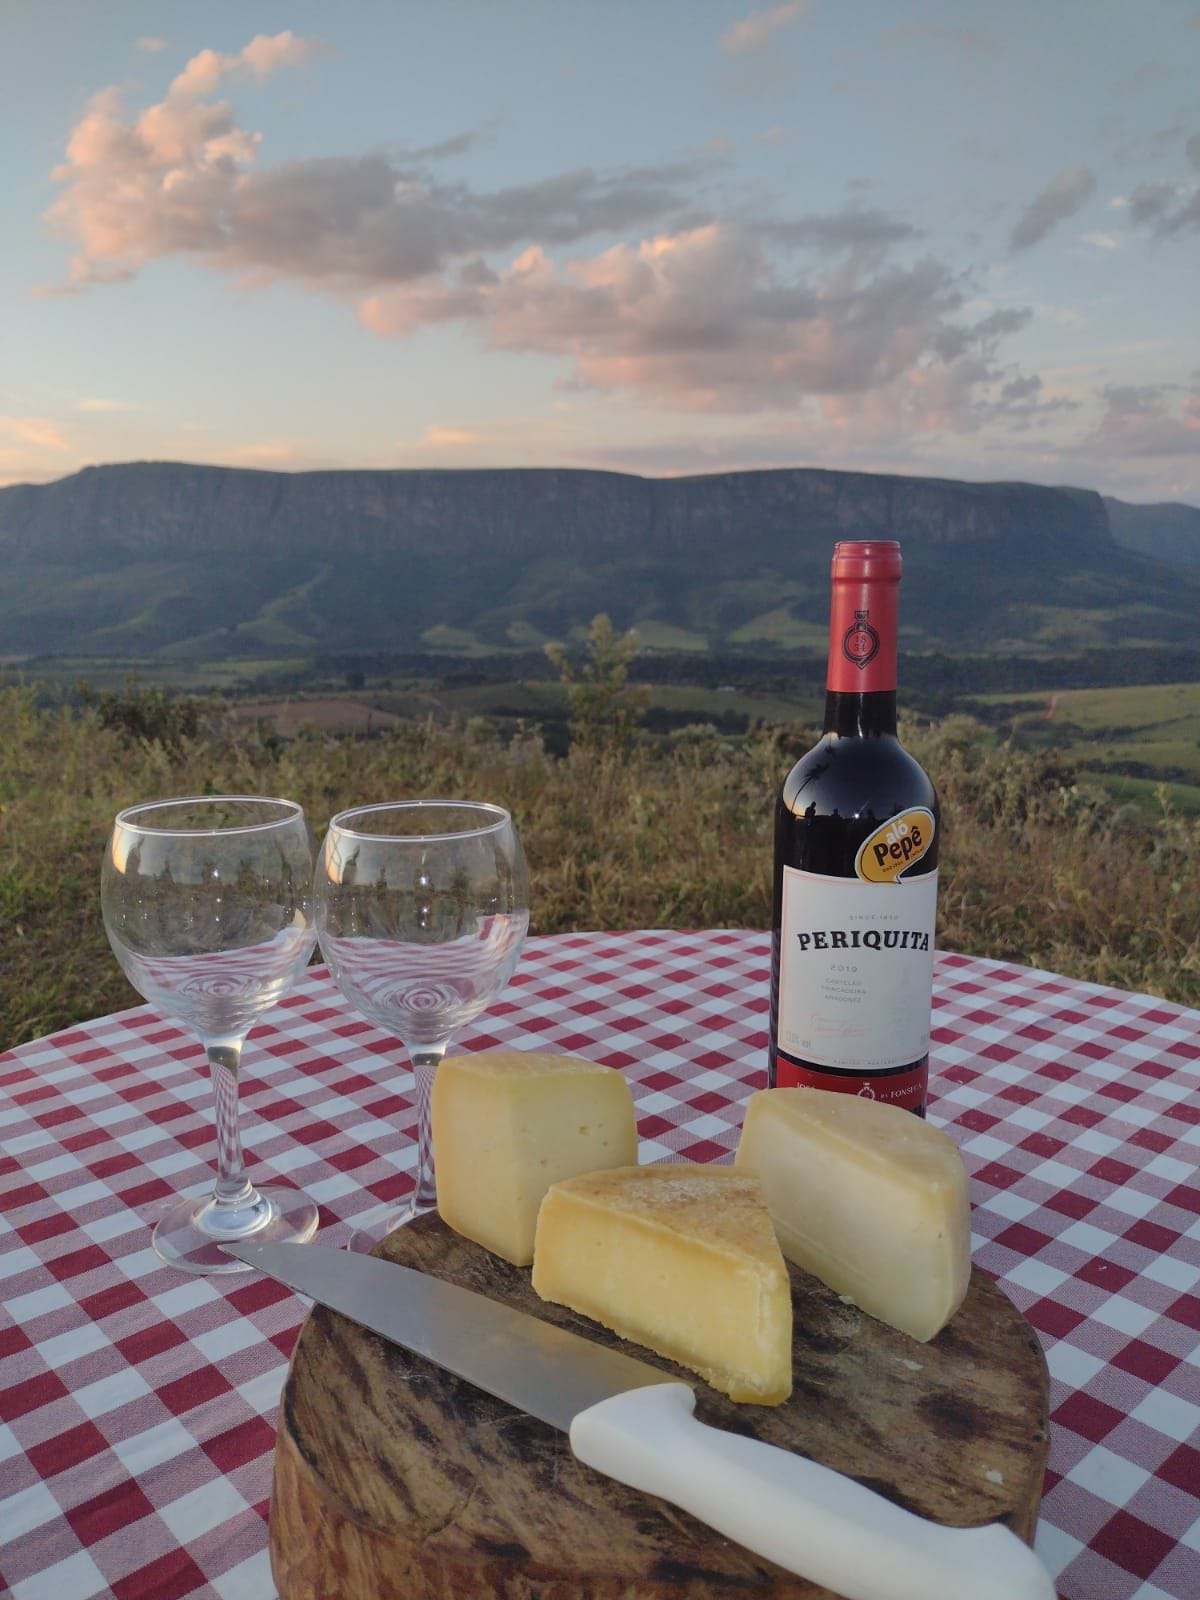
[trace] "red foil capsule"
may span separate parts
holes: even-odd
[[[827,689],[833,692],[858,694],[896,690],[898,592],[902,568],[899,542],[888,540],[840,542],[835,547],[831,568],[832,594]]]

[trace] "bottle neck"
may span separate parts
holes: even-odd
[[[896,734],[898,576],[876,579],[833,577],[824,731],[847,737],[876,737]]]
[[[845,737],[867,738],[897,735],[897,692],[893,689],[861,693],[827,690],[823,728],[825,733]]]

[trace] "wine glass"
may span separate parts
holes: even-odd
[[[521,844],[509,813],[498,805],[429,799],[360,806],[333,817],[314,875],[319,945],[337,985],[351,1005],[406,1045],[414,1071],[418,1117],[417,1171],[414,1192],[401,1211],[367,1217],[350,1239],[350,1249],[367,1250],[379,1237],[436,1206],[429,1109],[433,1078],[452,1034],[476,1019],[505,987],[514,971],[528,927],[528,877]]]
[[[101,901],[106,934],[121,966],[134,988],[153,1006],[197,1034],[213,1075],[218,1173],[211,1195],[180,1197],[155,1225],[151,1241],[162,1260],[189,1272],[202,1275],[250,1270],[221,1249],[222,1242],[247,1239],[305,1241],[317,1230],[317,1207],[295,1187],[253,1185],[245,1172],[238,1122],[238,1090],[242,1044],[256,1020],[285,994],[309,960],[316,938],[312,910],[312,841],[301,806],[285,799],[216,796],[165,800],[132,806],[117,815],[102,868]]]

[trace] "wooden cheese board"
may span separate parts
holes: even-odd
[[[761,1600],[837,1600],[830,1593],[759,1558],[668,1504],[615,1483],[574,1460],[566,1436],[318,1305],[300,1330],[281,1404],[268,1542],[280,1600],[694,1600],[745,1595]],[[798,1451],[863,1482],[919,1514],[959,1527],[1000,1520],[1032,1541],[1047,1452],[1047,1372],[1037,1337],[1012,1304],[976,1269],[963,1307],[936,1339],[923,1346],[864,1314],[794,1267],[794,1394],[779,1408],[735,1405],[682,1369],[533,1294],[529,1275],[458,1236],[433,1214],[388,1236],[374,1253],[444,1278],[647,1360],[695,1386],[699,1419]]]

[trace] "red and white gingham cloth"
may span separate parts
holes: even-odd
[[[265,1544],[277,1399],[305,1304],[278,1284],[251,1275],[193,1280],[162,1265],[149,1245],[149,1224],[168,1197],[208,1186],[213,1147],[208,1074],[195,1042],[142,1007],[0,1055],[0,1586],[19,1600],[205,1596],[261,1600],[273,1593]],[[1066,1600],[1198,1600],[1200,1580],[1200,1015],[1157,1000],[990,961],[941,954],[937,966],[931,1120],[951,1130],[971,1169],[976,1263],[995,1276],[1040,1334],[1052,1375],[1052,1447],[1037,1545]],[[583,1054],[626,1071],[638,1104],[644,1159],[725,1159],[735,1149],[745,1095],[763,1083],[769,938],[760,932],[652,932],[531,938],[509,991],[453,1048],[528,1047]],[[314,968],[252,1034],[244,1058],[242,1129],[252,1176],[293,1181],[322,1205],[321,1241],[341,1244],[355,1215],[405,1194],[412,1180],[414,1121],[404,1049],[347,1011],[322,968]]]

